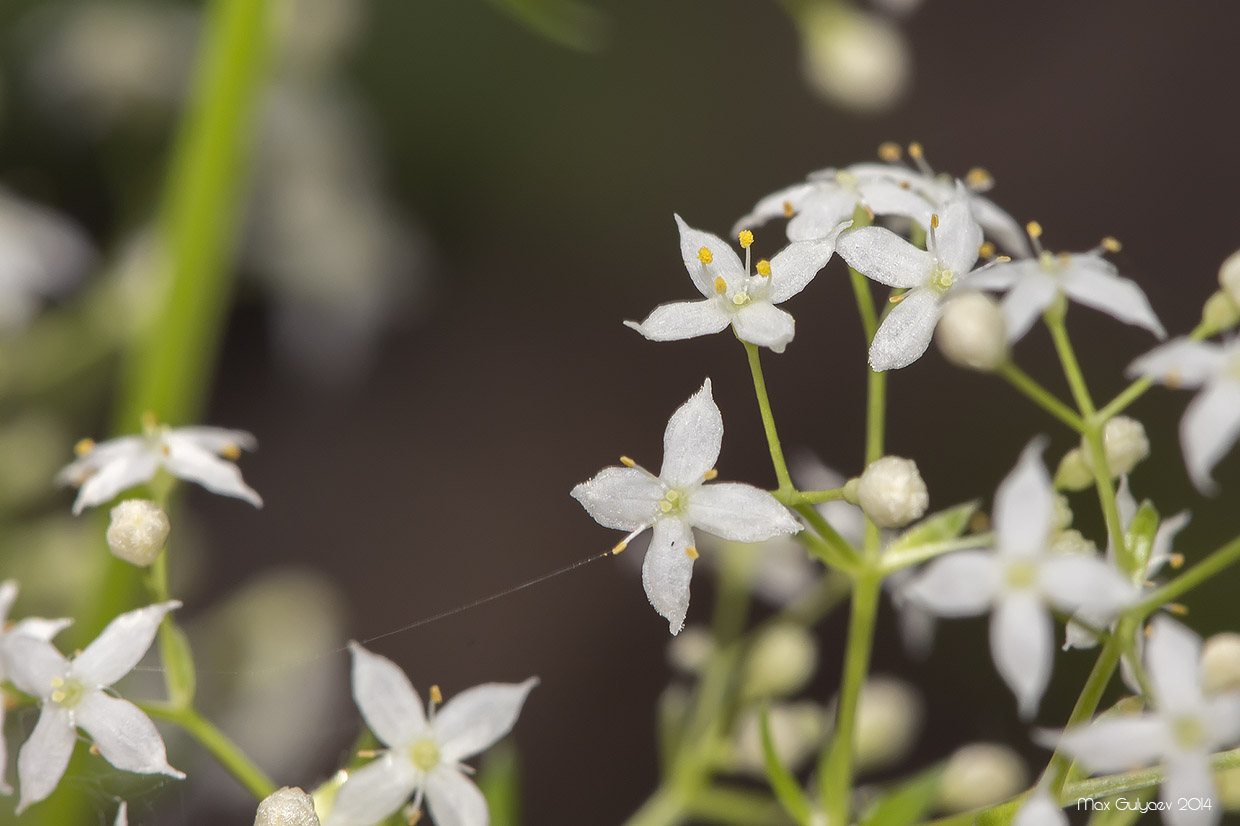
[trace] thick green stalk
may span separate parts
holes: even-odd
[[[760,361],[759,348],[754,344],[742,341],[746,350],[768,445],[778,484],[779,492],[789,494],[795,490],[790,478],[773,416]]]
[[[166,704],[154,703],[138,703],[139,707],[149,715],[175,724],[196,740],[209,752],[259,801],[276,791],[275,785],[258,766],[253,763],[226,735],[191,708],[177,708]]]

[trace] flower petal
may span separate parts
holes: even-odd
[[[18,593],[18,585],[16,580],[8,579],[0,583],[0,633],[2,631],[4,624],[7,620]]]
[[[1012,826],[1069,826],[1068,820],[1061,807],[1045,791],[1039,790],[1029,797],[1017,812],[1012,822]]]
[[[136,485],[151,480],[159,466],[159,457],[148,450],[143,449],[135,452],[118,455],[110,459],[81,484],[78,495],[73,506],[73,514],[80,514],[83,509],[107,502],[120,493]]]
[[[79,654],[71,662],[71,673],[89,687],[110,686],[133,669],[147,652],[164,617],[170,611],[181,607],[181,603],[175,600],[155,604],[119,615]]]
[[[969,199],[974,217],[986,232],[1004,251],[1017,258],[1024,258],[1032,254],[1025,229],[1008,213],[986,197],[974,193],[969,195]]]
[[[743,264],[729,244],[713,234],[692,228],[676,214],[675,218],[680,232],[680,250],[684,264],[695,285],[704,297],[711,298],[716,295],[714,284],[716,277],[721,277],[730,285],[746,275]],[[698,254],[703,247],[710,251],[712,262],[704,265]]]
[[[719,332],[729,325],[732,316],[722,309],[716,297],[703,300],[671,303],[658,306],[641,322],[624,321],[625,325],[635,330],[649,340],[656,341],[682,340]]]
[[[1191,514],[1187,511],[1182,511],[1160,521],[1153,540],[1147,566],[1147,577],[1151,577],[1157,574],[1173,556],[1173,549],[1176,536],[1187,526],[1191,519]]]
[[[1211,477],[1212,468],[1230,451],[1240,434],[1240,382],[1222,378],[1205,386],[1189,404],[1181,421],[1179,431],[1181,445],[1189,475],[1196,487],[1204,493],[1211,494],[1217,491],[1217,485]]]
[[[18,771],[20,786],[20,799],[16,809],[17,814],[21,814],[27,807],[48,797],[57,786],[65,771],[76,743],[76,734],[69,711],[57,705],[49,703],[43,707],[34,730],[21,748],[18,757]]]
[[[3,735],[5,719],[5,703],[0,702],[0,795],[8,795],[12,793],[12,788],[8,783],[5,775],[7,772],[7,740]]]
[[[1136,283],[1117,274],[1112,266],[1098,255],[1072,255],[1071,264],[1063,272],[1062,281],[1065,292],[1076,301],[1105,313],[1120,321],[1145,328],[1160,338],[1166,338],[1166,330],[1158,319],[1145,294]]]
[[[1201,718],[1208,721],[1207,742],[1210,751],[1233,746],[1240,740],[1240,692],[1228,691],[1207,697]]]
[[[777,191],[766,196],[757,202],[751,211],[736,222],[731,230],[734,237],[747,228],[751,230],[774,219],[787,217],[791,213],[795,213],[805,199],[816,187],[814,183],[801,182]]]
[[[849,266],[871,279],[888,286],[900,288],[910,288],[920,286],[926,283],[934,264],[932,256],[889,230],[879,227],[863,227],[846,231],[837,240],[837,252],[848,262]]]
[[[1055,645],[1052,619],[1036,593],[1030,589],[1007,594],[995,607],[991,620],[990,633],[991,652],[1000,675],[1016,696],[1020,716],[1028,720],[1035,715],[1051,675]]]
[[[404,671],[387,658],[369,651],[356,642],[351,642],[349,646],[353,656],[352,689],[355,701],[367,725],[380,741],[393,748],[404,748],[427,730],[428,726],[422,703]]]
[[[1137,598],[1138,594],[1125,577],[1110,565],[1096,557],[1084,554],[1048,555],[1039,566],[1039,581],[1044,598],[1061,610],[1071,614],[1084,609],[1090,619],[1101,618],[1104,626],[1118,612]]]
[[[9,679],[20,689],[30,695],[41,698],[49,696],[52,690],[51,680],[65,677],[70,670],[70,662],[48,641],[34,636],[9,634],[5,640]]]
[[[188,426],[177,428],[169,432],[167,438],[174,441],[182,440],[191,442],[212,453],[223,454],[235,448],[251,452],[257,449],[258,445],[256,437],[248,431],[204,426]]]
[[[768,297],[773,304],[781,303],[802,291],[815,276],[828,262],[834,253],[838,234],[850,226],[852,222],[844,222],[833,229],[820,240],[794,243],[787,246],[773,257],[770,262],[771,270]]]
[[[1149,714],[1107,717],[1064,731],[1056,744],[1053,738],[1041,738],[1048,747],[1057,746],[1078,760],[1093,772],[1117,772],[1152,763],[1160,759],[1170,746],[1170,739],[1164,722],[1156,716]]]
[[[361,768],[351,772],[336,795],[329,815],[322,826],[373,826],[394,813],[410,799],[418,785],[418,772],[409,760],[399,753],[387,752]]]
[[[1182,714],[1199,712],[1204,702],[1200,667],[1202,641],[1195,633],[1176,621],[1164,615],[1159,615],[1152,620],[1145,656],[1145,661],[1157,708],[1164,714]]]
[[[1031,262],[1025,261],[1008,261],[995,264],[984,269],[980,269],[969,275],[968,286],[973,289],[998,291],[1010,289],[1025,278]]]
[[[429,774],[426,780],[426,794],[432,822],[437,826],[488,826],[489,814],[486,801],[478,787],[461,772],[443,765]]]
[[[861,195],[862,202],[878,215],[892,215],[905,217],[924,227],[929,226],[933,207],[925,197],[912,189],[902,186],[895,180],[883,178],[874,178],[860,181],[857,187]]]
[[[657,504],[664,494],[662,485],[643,470],[636,468],[609,467],[601,471],[591,479],[574,487],[571,494],[596,521],[605,527],[620,530],[633,531],[652,524],[657,510]]]
[[[787,236],[790,241],[797,242],[817,240],[829,236],[841,222],[852,218],[857,204],[857,192],[844,189],[833,183],[820,183],[815,190],[800,205],[797,213],[789,222],[787,228]]]
[[[1030,556],[1042,553],[1048,546],[1054,518],[1054,495],[1051,480],[1041,457],[1047,443],[1043,436],[1032,440],[1022,452],[1015,467],[1000,485],[995,494],[993,515],[998,546],[1004,555]]]
[[[737,337],[744,341],[760,346],[767,347],[776,353],[782,353],[795,336],[795,322],[792,316],[765,300],[755,300],[738,311],[733,318],[733,324]]]
[[[1165,764],[1165,776],[1160,789],[1160,799],[1166,806],[1163,819],[1166,826],[1212,826],[1222,818],[1222,807],[1219,801],[1208,756],[1204,751],[1169,756]],[[1211,808],[1204,808],[1207,802],[1211,803]]]
[[[1001,572],[994,554],[989,551],[960,551],[931,561],[901,592],[903,596],[940,616],[952,617],[971,616],[987,612],[999,592]]]
[[[903,299],[889,312],[876,333],[869,351],[869,362],[873,370],[877,372],[905,367],[920,358],[928,347],[940,314],[939,298],[929,289],[914,289],[904,295]]]
[[[165,438],[170,452],[164,460],[165,468],[179,478],[196,483],[216,494],[242,499],[256,507],[262,507],[262,497],[244,482],[240,469],[234,464],[188,440],[174,439],[175,431]]]
[[[642,579],[645,591],[651,604],[659,614],[668,619],[671,633],[675,635],[683,628],[690,597],[690,582],[694,560],[686,552],[693,544],[693,533],[681,519],[665,518],[655,524],[652,538],[643,563]]]
[[[687,519],[691,525],[728,540],[747,543],[760,542],[774,537],[798,532],[803,528],[786,508],[766,491],[741,483],[705,484],[690,496],[686,512]]]
[[[1017,282],[1005,296],[1001,304],[1009,342],[1015,342],[1023,337],[1047,308],[1052,304],[1059,291],[1059,286],[1056,280],[1040,272],[1035,272],[1027,275]],[[974,283],[971,276],[970,284]]]
[[[1228,359],[1225,349],[1213,343],[1196,341],[1186,338],[1177,338],[1158,347],[1138,358],[1128,367],[1126,374],[1132,378],[1143,376],[1175,387],[1192,388],[1199,387],[1211,381],[1226,369]]]
[[[714,467],[720,451],[723,432],[721,413],[713,400],[710,380],[708,377],[701,388],[673,413],[664,432],[664,454],[660,476],[663,482],[674,488],[683,488],[701,481],[707,472]]]
[[[934,235],[933,253],[941,266],[960,277],[971,271],[979,256],[979,252],[983,239],[982,229],[974,218],[966,195],[957,198],[947,204],[940,215],[939,225]]]
[[[477,686],[460,693],[442,707],[431,722],[435,740],[439,744],[442,760],[449,763],[464,760],[488,748],[508,733],[515,723],[529,693],[539,682],[537,678],[531,678],[519,684],[490,683]]]
[[[183,779],[185,774],[168,765],[164,741],[153,722],[136,706],[124,699],[113,697],[101,690],[87,691],[75,708],[75,723],[91,737],[100,754],[113,766],[131,772],[149,774],[163,774]]]

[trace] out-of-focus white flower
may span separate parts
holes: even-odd
[[[119,803],[114,823],[114,826],[128,826],[127,807],[127,802],[123,800]]]
[[[1035,439],[1024,451],[1016,466],[999,487],[994,501],[995,550],[958,552],[934,560],[908,587],[905,594],[941,616],[970,616],[992,611],[990,630],[991,650],[998,670],[1016,696],[1021,715],[1028,718],[1036,712],[1052,671],[1054,649],[1052,607],[1071,613],[1084,608],[1109,617],[1135,598],[1136,592],[1115,569],[1093,556],[1051,553],[1054,529],[1054,493],[1041,458],[1044,442]]]
[[[83,232],[65,218],[50,210],[21,199],[0,187],[0,335],[20,330],[35,314],[44,298],[62,294],[78,281],[94,259],[93,248]]]
[[[813,637],[803,626],[793,623],[778,623],[762,631],[753,641],[750,647],[741,682],[740,694],[743,701],[789,696],[801,691],[813,675],[817,665],[817,647]]]
[[[182,779],[186,775],[168,765],[163,739],[149,718],[134,705],[106,690],[131,671],[149,648],[166,613],[181,606],[178,601],[168,601],[119,615],[82,651],[68,660],[47,641],[27,636],[13,638],[9,647],[11,679],[21,690],[37,698],[41,706],[40,720],[19,753],[18,767],[21,795],[17,813],[46,798],[57,787],[73,752],[78,727],[92,738],[94,747],[113,767],[137,773],[159,773]]]
[[[1069,826],[1068,820],[1062,809],[1046,791],[1039,789],[1027,798],[1018,810],[1013,820],[1013,826]]]
[[[827,101],[847,108],[864,111],[879,111],[891,107],[905,92],[911,73],[912,60],[905,39],[894,25],[884,18],[846,3],[823,3],[806,4],[796,20],[802,39],[802,71],[811,88]]]
[[[376,760],[351,773],[337,794],[324,826],[371,826],[393,814],[414,796],[413,809],[419,809],[424,795],[434,823],[458,826],[486,826],[489,820],[487,804],[480,790],[468,778],[462,761],[488,748],[511,730],[531,689],[539,682],[535,677],[518,684],[489,683],[471,688],[452,699],[436,713],[439,692],[433,687],[429,718],[405,673],[389,660],[351,642],[354,698],[369,728],[387,748]]]
[[[892,456],[884,456],[869,464],[859,479],[856,489],[857,500],[863,512],[878,526],[884,528],[897,528],[905,526],[924,515],[929,503],[927,488],[913,460]]]
[[[1004,318],[998,305],[994,300],[979,292],[964,292],[945,301],[934,338],[943,356],[953,364],[970,369],[988,372],[996,369],[1006,361],[1009,352]]]
[[[698,556],[693,528],[738,542],[759,542],[781,534],[793,534],[802,527],[768,492],[740,483],[704,484],[717,476],[714,467],[720,451],[723,432],[722,416],[712,397],[710,379],[671,416],[664,434],[664,460],[658,476],[625,459],[625,467],[608,467],[570,493],[602,526],[630,532],[615,550],[620,553],[634,537],[648,529],[654,529],[643,567],[643,583],[648,597],[658,613],[668,619],[672,635],[683,627],[690,596],[689,586],[694,558]]]
[[[1134,360],[1126,372],[1133,377],[1146,377],[1171,387],[1202,390],[1188,406],[1180,424],[1180,441],[1190,478],[1199,490],[1208,494],[1216,492],[1217,486],[1211,477],[1211,470],[1230,449],[1240,435],[1240,338],[1220,345],[1179,337]]]
[[[347,54],[360,37],[367,6],[350,0],[281,0],[274,4],[278,62],[282,71],[309,74],[334,70],[337,62]]]
[[[85,508],[102,504],[128,488],[151,480],[161,468],[181,479],[194,482],[215,493],[242,499],[257,507],[262,505],[261,496],[243,481],[240,471],[231,460],[239,458],[242,450],[253,451],[257,446],[256,438],[248,432],[210,427],[184,427],[175,429],[147,421],[144,434],[117,438],[100,443],[84,440],[75,448],[80,457],[60,471],[57,478],[58,484],[75,486],[80,489],[72,510],[77,515]]]
[[[1126,416],[1115,416],[1107,421],[1103,433],[1104,451],[1109,472],[1113,478],[1130,473],[1138,463],[1149,456],[1150,444],[1144,427],[1139,421]],[[1091,476],[1094,470],[1092,458],[1084,438],[1081,439],[1080,457]]]
[[[1094,772],[1123,771],[1137,765],[1162,762],[1165,772],[1160,798],[1168,804],[1163,820],[1173,826],[1202,826],[1220,821],[1221,808],[1191,810],[1174,804],[1181,799],[1205,801],[1214,798],[1215,789],[1210,762],[1210,752],[1240,740],[1240,693],[1204,695],[1200,670],[1201,638],[1167,616],[1158,616],[1153,619],[1145,656],[1152,694],[1153,711],[1136,715],[1111,715],[1063,732],[1057,746]],[[1048,745],[1054,745],[1055,736],[1047,736]]]
[[[158,557],[165,545],[171,528],[167,513],[151,500],[131,499],[122,502],[112,509],[106,537],[109,548],[116,557],[142,567],[151,565]]]
[[[626,321],[626,325],[653,341],[679,340],[716,333],[731,325],[740,339],[781,353],[794,336],[794,317],[775,306],[801,292],[830,259],[835,250],[836,235],[850,224],[846,221],[821,239],[788,245],[769,261],[760,260],[751,276],[750,255],[754,235],[746,230],[738,234],[747,259],[744,264],[727,243],[715,235],[691,228],[677,215],[682,259],[694,284],[705,298],[700,300],[659,305],[642,323]]]
[[[782,765],[796,771],[818,750],[829,727],[827,715],[823,707],[809,700],[791,703],[774,703],[768,709],[768,723],[774,750]],[[762,743],[759,711],[754,707],[742,714],[737,726],[731,769],[760,778],[765,778],[765,764]]]
[[[320,822],[316,814],[312,797],[301,789],[293,787],[283,787],[270,795],[258,804],[254,826],[320,826]]]
[[[1205,642],[1202,653],[1201,668],[1204,692],[1208,694],[1240,691],[1240,634],[1233,632],[1226,632],[1211,636]]]
[[[953,754],[944,769],[939,788],[938,799],[941,806],[950,811],[963,811],[992,805],[1013,795],[1024,787],[1027,775],[1024,763],[1012,749],[1004,745],[989,743],[974,743],[962,747]]]
[[[891,767],[910,754],[920,733],[923,719],[923,706],[917,691],[906,682],[894,678],[878,676],[867,680],[863,686],[858,700],[854,736],[855,751],[859,771],[872,771]]]
[[[886,286],[907,289],[879,327],[870,348],[869,361],[875,371],[903,368],[917,360],[927,349],[940,315],[942,298],[963,283],[971,283],[970,275],[977,260],[982,239],[982,230],[972,215],[967,200],[961,198],[948,205],[941,215],[931,218],[926,250],[922,250],[889,230],[879,227],[864,227],[843,233],[838,240],[838,252],[855,270]]]

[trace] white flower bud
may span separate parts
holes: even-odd
[[[680,634],[672,638],[667,650],[668,661],[675,669],[686,674],[696,674],[702,670],[715,650],[714,640],[709,630],[700,626],[690,626],[683,629]]]
[[[285,787],[276,791],[261,802],[258,807],[254,826],[319,826],[320,822],[316,814],[312,797],[299,788]]]
[[[1228,257],[1221,266],[1219,272],[1219,284],[1222,289],[1236,306],[1240,308],[1240,250]]]
[[[1006,327],[999,305],[988,295],[977,292],[965,292],[945,302],[935,336],[938,348],[947,361],[961,367],[986,372],[993,371],[1006,361],[1008,354]]]
[[[1008,798],[1026,787],[1027,770],[1018,755],[1006,746],[987,743],[975,743],[963,747],[953,754],[944,770],[939,791],[939,803],[947,811],[960,812],[992,805]]]
[[[1214,635],[1207,639],[1204,644],[1201,663],[1203,687],[1207,693],[1232,692],[1240,691],[1240,634],[1227,632]]]
[[[1052,541],[1051,549],[1052,553],[1061,554],[1096,554],[1098,550],[1096,544],[1075,529],[1059,531]]]
[[[1203,305],[1202,318],[1202,323],[1212,332],[1226,331],[1240,324],[1240,306],[1226,291],[1219,291],[1212,294]]]
[[[857,500],[863,511],[877,526],[885,528],[899,528],[923,516],[929,504],[927,488],[919,473],[915,461],[893,456],[885,456],[871,463],[860,477],[856,490]]]
[[[769,707],[768,722],[775,752],[782,764],[796,771],[817,751],[827,730],[827,716],[823,708],[809,701],[788,704],[779,704]],[[765,777],[765,765],[761,741],[760,717],[755,709],[742,716],[738,725],[731,768],[759,777]]]
[[[855,750],[859,771],[880,770],[894,765],[911,753],[921,729],[923,710],[920,698],[914,689],[906,683],[892,678],[878,677],[866,682],[859,697],[854,735]]]
[[[1064,531],[1068,529],[1071,525],[1074,517],[1070,504],[1066,496],[1056,493],[1054,499],[1054,523],[1057,530]]]
[[[1138,463],[1149,456],[1150,446],[1144,427],[1139,421],[1126,416],[1116,416],[1107,421],[1103,434],[1104,450],[1110,476],[1115,477],[1131,472]],[[1092,472],[1094,468],[1088,448],[1082,437],[1081,456],[1086,466]]]
[[[144,567],[152,564],[163,550],[170,531],[170,524],[167,514],[154,501],[133,499],[123,501],[112,509],[106,536],[107,543],[114,556],[135,565]]]
[[[749,700],[792,695],[803,688],[812,676],[817,664],[817,648],[811,634],[802,626],[790,623],[779,623],[765,630],[754,640],[746,664],[741,691],[742,698]]]
[[[896,27],[879,16],[858,10],[849,4],[835,3],[808,3],[798,20],[802,38],[802,70],[809,85],[821,96],[832,103],[859,110],[876,111],[890,107],[904,92],[910,75],[911,61],[906,43]]]
[[[1092,471],[1084,456],[1085,451],[1078,448],[1072,448],[1061,460],[1056,471],[1054,479],[1054,488],[1072,491],[1079,491],[1092,486],[1094,481]]]

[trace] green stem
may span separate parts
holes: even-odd
[[[818,504],[835,501],[840,501],[844,499],[844,488],[816,491],[794,491],[784,497],[780,497],[780,491],[771,491],[773,495],[785,504],[791,506],[803,504]]]
[[[1186,570],[1127,609],[1126,614],[1135,617],[1144,617],[1169,602],[1176,600],[1187,592],[1209,580],[1215,575],[1240,560],[1240,537],[1237,537],[1219,548],[1202,560]]]
[[[772,412],[760,361],[759,348],[752,343],[742,342],[746,350],[766,437],[780,492],[790,493],[795,489],[790,479]]]
[[[688,807],[688,813],[698,819],[731,826],[790,826],[792,822],[779,806],[768,797],[751,792],[720,787],[712,787],[704,790],[691,801]]]
[[[824,544],[822,557],[825,564],[846,570],[853,570],[859,561],[857,552],[830,524],[812,505],[797,505],[793,509],[805,519]],[[816,545],[809,539],[811,547],[817,549]]]
[[[1082,724],[1093,716],[1120,660],[1122,645],[1121,641],[1125,635],[1131,633],[1132,623],[1121,620],[1114,635],[1105,642],[1092,670],[1064,728],[1071,728],[1076,725]],[[1069,756],[1056,749],[1042,778],[1049,784],[1053,796],[1058,796],[1063,790],[1072,761]]]
[[[1101,798],[1123,793],[1137,791],[1155,786],[1162,782],[1164,775],[1162,766],[1114,775],[1086,779],[1067,785],[1059,799],[1066,805],[1084,798]],[[1216,771],[1240,767],[1240,748],[1214,754],[1211,758],[1211,766]]]
[[[924,562],[941,555],[955,551],[991,547],[995,541],[992,533],[973,535],[914,547],[884,554],[881,565],[881,571],[884,576],[896,571]]]
[[[639,809],[625,821],[624,826],[675,826],[687,819],[686,804],[681,795],[668,785],[663,785],[651,795]]]
[[[149,715],[175,724],[196,740],[209,752],[259,801],[276,791],[275,785],[258,766],[253,763],[225,734],[191,708],[177,708],[166,704],[154,703],[138,703],[139,707]]]
[[[1048,390],[1013,363],[1009,361],[1000,366],[996,372],[1022,394],[1073,430],[1083,432],[1084,424],[1079,415],[1056,397]]]

